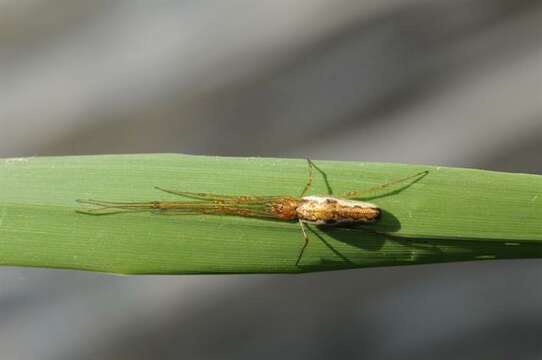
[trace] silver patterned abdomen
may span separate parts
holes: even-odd
[[[376,221],[379,217],[381,213],[380,209],[375,205],[367,202],[348,200],[325,196],[307,196],[302,198],[296,210],[298,219],[307,223],[327,225],[346,223],[367,223]]]

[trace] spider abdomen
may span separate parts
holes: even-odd
[[[327,196],[307,196],[302,198],[296,210],[297,216],[301,221],[308,223],[324,225],[329,225],[345,223],[368,223],[376,221],[379,217],[381,213],[380,209],[376,205],[366,202],[336,198]]]

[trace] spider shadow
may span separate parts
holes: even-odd
[[[352,262],[348,259],[330,244],[319,232],[324,233],[331,238],[338,241],[365,251],[378,251],[382,248],[388,237],[387,233],[391,233],[399,231],[401,227],[399,220],[392,214],[382,209],[381,218],[377,224],[366,224],[362,225],[358,224],[336,225],[335,226],[317,225],[316,227],[320,232],[315,231],[312,227],[308,226],[309,231],[336,255],[344,261],[351,263]]]
[[[296,265],[304,272],[321,271],[325,269],[330,270],[352,269],[360,266],[360,257],[350,258],[335,247],[330,240],[337,241],[359,249],[360,253],[364,257],[370,258],[372,252],[376,252],[381,251],[385,243],[395,243],[414,250],[420,250],[424,252],[430,252],[435,256],[441,257],[445,260],[451,258],[441,249],[441,245],[448,246],[453,243],[457,247],[457,240],[448,241],[440,239],[431,239],[409,238],[401,237],[388,232],[382,232],[378,229],[371,228],[367,226],[329,227],[317,226],[318,231],[312,227],[308,227],[312,237],[322,242],[331,252],[328,256],[321,256],[318,264],[305,265],[301,264]],[[395,223],[397,231],[401,226],[398,221]],[[385,265],[384,259],[379,266]],[[325,238],[322,233],[327,234]],[[391,217],[392,220],[397,218]]]

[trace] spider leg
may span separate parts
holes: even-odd
[[[413,183],[417,181],[428,174],[430,171],[426,170],[413,175],[398,179],[387,182],[367,189],[359,191],[353,191],[347,192],[341,195],[342,198],[357,198],[361,196],[359,195],[376,192],[411,179],[417,179],[411,183]]]
[[[309,241],[309,239],[305,230],[303,222],[300,219],[298,220],[301,228],[304,239],[304,243],[303,247],[302,247],[295,264],[297,267],[302,257],[304,252],[308,245]]]
[[[155,185],[155,189],[168,193],[180,196],[204,200],[224,200],[228,199],[237,198],[238,196],[227,195],[223,195],[208,193],[187,192],[168,189],[162,188]]]
[[[155,186],[155,189],[168,193],[176,195],[190,198],[200,200],[204,200],[216,202],[221,203],[239,203],[237,204],[253,203],[251,202],[258,203],[263,202],[273,198],[277,198],[280,196],[259,196],[227,195],[208,193],[201,193],[180,191],[168,189],[163,188]]]
[[[313,172],[314,166],[313,162],[309,159],[307,159],[308,164],[309,168],[308,173],[308,180],[302,192],[301,193],[300,197],[303,197],[310,188],[312,186],[313,176]]]

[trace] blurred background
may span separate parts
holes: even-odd
[[[542,2],[531,0],[412,0],[136,1],[0,0],[0,157],[155,152],[421,163],[542,174]],[[542,264],[538,259],[353,270],[308,275],[192,276],[121,277],[72,271],[12,268],[0,268],[0,359],[114,359],[327,359],[332,358],[401,359],[542,359]]]

